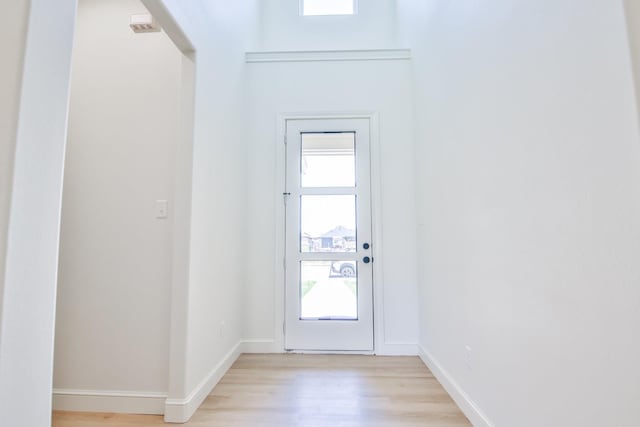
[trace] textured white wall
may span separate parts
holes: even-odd
[[[72,67],[73,71],[62,218],[54,389],[136,392],[166,392],[168,377],[174,160],[177,148],[180,114],[181,54],[165,33],[134,34],[128,25],[130,15],[147,11],[139,0],[80,0],[78,12],[78,22]],[[169,219],[156,219],[155,200],[169,200]]]
[[[499,0],[488,2],[431,0],[424,2],[398,1],[402,27],[414,51],[418,178],[421,343],[496,426],[637,426],[640,422],[640,342],[640,263],[640,151],[629,54],[622,2],[553,0],[522,2]],[[473,348],[467,357],[465,345]]]
[[[9,155],[15,149],[11,195],[6,194],[8,185],[2,184],[0,229],[7,229],[6,264],[3,283],[0,316],[0,427],[43,426],[50,424],[55,304],[63,162],[65,146],[71,54],[75,22],[76,2],[72,0],[55,2],[33,0],[6,6],[2,20],[5,40],[16,44],[3,51],[2,84],[2,155]],[[10,196],[10,223],[6,224],[6,203]],[[28,2],[28,27],[24,26],[25,6]],[[2,169],[3,181],[10,175],[9,169]],[[2,166],[12,167],[3,157]],[[7,24],[5,17],[16,21]],[[0,235],[4,246],[4,231]],[[7,89],[5,82],[14,86]],[[21,57],[24,46],[24,64]]]

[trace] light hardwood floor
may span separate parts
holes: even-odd
[[[240,427],[287,427],[449,427],[472,426],[418,357],[391,357],[324,355],[287,355],[242,355],[231,368],[187,425],[197,427],[235,426]],[[127,427],[163,425],[162,417],[104,414],[88,414],[65,412],[54,412],[53,427]]]

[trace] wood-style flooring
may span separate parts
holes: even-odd
[[[241,356],[223,378],[187,425],[195,427],[216,427],[220,426],[253,427],[447,427],[472,426],[431,373],[417,357],[383,357],[348,355],[261,355],[247,354]],[[163,417],[62,412],[55,411],[53,417],[53,427],[126,427],[163,425]]]

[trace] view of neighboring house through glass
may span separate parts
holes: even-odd
[[[332,194],[330,195],[302,195],[301,200],[301,239],[300,246],[302,252],[356,252],[356,196],[352,194]],[[306,188],[316,188],[319,192],[323,188],[352,188],[356,186],[355,149],[355,135],[352,131],[338,133],[310,133],[302,134],[301,147],[301,187]]]
[[[356,239],[357,195],[353,194],[356,186],[356,138],[354,132],[329,132],[325,133],[301,133],[300,169],[300,186],[312,194],[300,195],[300,252],[308,254],[317,253],[332,254],[357,252]],[[302,261],[300,265],[300,319],[333,319],[354,320],[358,318],[357,309],[357,263],[353,258],[339,260]]]

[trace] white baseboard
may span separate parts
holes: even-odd
[[[419,355],[422,360],[464,413],[473,425],[475,427],[496,427],[472,399],[468,395],[454,379],[430,353],[426,351],[423,347],[419,346]]]
[[[87,390],[53,389],[53,410],[85,412],[109,412],[152,415],[162,415],[164,412],[165,401],[167,397],[166,393],[152,392],[135,392],[113,391]]]
[[[272,340],[246,340],[242,342],[241,353],[256,354],[261,354],[282,353],[285,351],[282,349],[277,349],[276,346],[275,340],[271,339]]]
[[[186,399],[166,399],[164,415],[165,415],[165,422],[170,423],[186,423],[193,415],[206,398],[228,370],[241,354],[242,341],[237,343],[227,354],[188,396]]]
[[[417,344],[413,343],[383,343],[377,347],[375,354],[379,356],[418,356],[418,348]]]
[[[167,399],[167,392],[132,392],[89,390],[53,389],[53,410],[88,412],[99,412],[152,415],[165,415],[165,422],[182,423],[187,422],[235,361],[241,353],[275,353],[282,352],[275,349],[273,340],[250,340],[239,342],[185,399]]]

